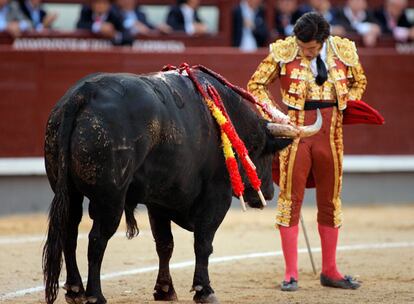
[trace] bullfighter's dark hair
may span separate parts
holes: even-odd
[[[294,33],[297,39],[301,41],[306,43],[315,40],[320,43],[323,44],[330,34],[330,25],[322,15],[318,13],[314,12],[308,12],[299,18],[295,24],[294,29]]]

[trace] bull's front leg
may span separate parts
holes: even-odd
[[[197,217],[194,233],[194,246],[196,261],[195,270],[192,289],[196,292],[193,299],[196,303],[219,303],[219,301],[210,285],[208,267],[209,257],[213,251],[212,243],[216,232],[231,204],[231,192],[226,195],[221,195],[221,197],[209,197],[205,202],[204,207]],[[218,191],[206,191],[212,195],[217,195]],[[219,186],[212,188],[218,190]]]
[[[205,232],[199,231],[200,232],[195,231],[195,241],[194,245],[196,261],[194,277],[192,290],[196,291],[193,300],[197,303],[219,303],[210,284],[208,269],[208,265],[209,257],[213,251],[213,247],[212,244],[214,236],[215,231],[212,233],[204,231]]]

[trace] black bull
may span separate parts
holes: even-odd
[[[232,198],[232,190],[222,151],[219,128],[200,94],[195,89],[190,79],[176,72],[166,72],[140,76],[129,74],[96,74],[88,76],[81,80],[64,95],[52,111],[47,126],[45,146],[46,167],[48,178],[55,195],[50,208],[48,237],[44,248],[43,259],[47,303],[53,303],[56,299],[63,252],[67,271],[65,288],[67,303],[106,303],[100,285],[100,269],[107,242],[116,231],[124,211],[126,216],[127,234],[130,238],[139,233],[133,211],[138,203],[146,205],[159,259],[159,271],[155,286],[154,296],[155,300],[175,300],[176,296],[169,270],[169,262],[173,249],[173,237],[171,231],[171,221],[194,233],[194,247],[196,263],[192,286],[195,291],[194,300],[198,302],[217,302],[210,284],[208,270],[208,259],[213,250],[212,243],[215,234],[230,206]],[[271,176],[271,164],[274,153],[288,145],[292,140],[273,137],[266,127],[267,122],[260,117],[252,104],[210,75],[200,71],[193,72],[204,88],[209,83],[216,88],[240,137],[244,142],[255,165],[262,182],[261,189],[266,199],[271,199],[274,191]],[[78,225],[82,216],[82,204],[84,195],[90,199],[89,212],[93,225],[89,235],[88,256],[89,265],[87,286],[85,290],[78,270],[75,251],[77,243]],[[243,176],[246,186],[245,197],[251,207],[260,207],[261,203],[255,191],[247,186],[247,179]]]

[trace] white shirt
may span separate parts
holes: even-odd
[[[138,20],[134,10],[130,10],[128,11],[124,11],[123,14],[124,19],[123,24],[123,26],[127,29],[131,31],[131,33],[136,34],[138,33],[138,29],[134,26],[135,24]]]
[[[34,28],[39,31],[43,29],[43,25],[40,18],[40,7],[34,8],[30,2],[31,1],[25,1],[25,4],[30,13],[33,25]]]
[[[182,4],[180,8],[182,13],[184,17],[184,22],[185,32],[190,35],[194,34],[195,31],[193,21],[194,23],[194,9],[193,9],[189,6],[186,4]]]
[[[361,35],[363,35],[367,33],[371,30],[371,23],[367,22],[363,22],[363,21],[366,17],[366,13],[365,11],[361,11],[356,15],[354,15],[351,9],[348,6],[344,8],[344,14],[350,22],[353,28]]]
[[[92,28],[92,32],[96,33],[100,32],[103,22],[105,22],[107,20],[108,16],[108,14],[106,14],[98,16],[95,13],[93,16],[94,23],[93,21]]]
[[[245,27],[243,22],[242,38],[241,36],[240,50],[247,52],[255,51],[257,48],[257,44],[256,39],[255,39],[251,28],[249,28]],[[255,11],[248,5],[246,1],[242,1],[240,5],[242,14],[243,20],[248,20],[251,22],[250,23],[254,24],[255,20]]]
[[[6,29],[7,25],[7,15],[8,9],[7,5],[5,5],[1,8],[0,9],[0,31],[4,31]]]
[[[327,42],[324,42],[324,43],[320,52],[320,54],[319,54],[327,70],[328,70],[327,67],[326,59],[327,55],[326,46]],[[318,74],[317,70],[317,66],[316,62],[317,58],[315,56],[315,58],[311,60],[310,64],[310,68],[312,72],[312,74],[316,77]]]

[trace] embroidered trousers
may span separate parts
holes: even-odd
[[[296,139],[293,143],[279,154],[280,176],[279,186],[280,190],[277,209],[276,224],[288,227],[297,225],[300,217],[300,211],[308,178],[312,174],[315,183],[318,212],[317,219],[319,224],[332,227],[340,227],[342,223],[342,216],[340,194],[342,182],[343,143],[342,134],[342,112],[335,107],[320,109],[323,119],[321,130],[316,134],[307,138]],[[316,119],[316,110],[300,111],[290,109],[288,113],[292,121],[297,125],[312,125]]]

